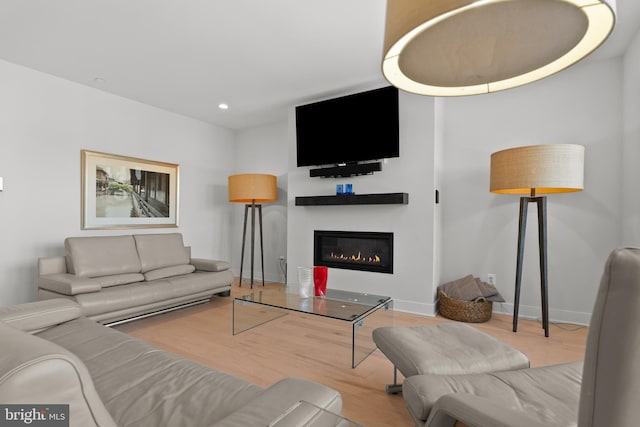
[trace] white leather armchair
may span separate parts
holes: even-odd
[[[418,426],[440,427],[457,425],[503,427],[511,426],[526,427],[574,426],[583,427],[630,427],[638,425],[640,418],[640,291],[640,248],[626,248],[613,251],[607,261],[595,304],[588,333],[583,368],[576,373],[577,364],[555,365],[494,374],[451,376],[423,375],[414,376],[405,381],[403,391],[410,410]],[[436,400],[428,414],[412,412],[412,402],[423,403],[438,393],[444,394]]]

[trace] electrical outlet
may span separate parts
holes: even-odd
[[[488,283],[493,286],[496,287],[496,274],[494,273],[490,273],[487,275],[488,281]]]

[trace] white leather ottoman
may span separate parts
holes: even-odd
[[[439,324],[413,327],[383,327],[375,329],[372,334],[373,339],[379,349],[394,364],[394,384],[387,385],[387,392],[396,394],[402,390],[401,384],[397,384],[397,369],[406,378],[420,374],[453,375],[483,373],[528,368],[530,364],[528,357],[516,349],[477,329],[463,323],[444,322]]]

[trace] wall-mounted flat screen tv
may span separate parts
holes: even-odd
[[[399,157],[399,114],[398,91],[394,86],[374,90],[296,107],[297,166],[331,165]]]

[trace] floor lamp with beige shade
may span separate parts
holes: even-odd
[[[247,223],[249,208],[251,209],[251,267],[250,286],[253,287],[254,279],[255,227],[255,214],[256,208],[258,212],[260,232],[260,243],[262,274],[262,284],[264,287],[264,254],[262,216],[262,203],[273,202],[277,200],[277,180],[276,176],[267,174],[237,174],[228,177],[228,197],[230,202],[241,203],[245,203],[240,272],[239,286],[241,286],[244,261],[245,247],[247,227]]]
[[[584,163],[584,146],[570,144],[550,144],[518,147],[495,152],[491,156],[490,191],[499,194],[529,194],[520,198],[516,275],[513,323],[513,332],[517,332],[517,326],[522,274],[522,270],[528,203],[536,203],[538,216],[538,230],[541,286],[542,320],[545,336],[549,336],[548,278],[547,267],[547,234],[546,197],[537,194],[545,194],[582,191],[583,187]]]

